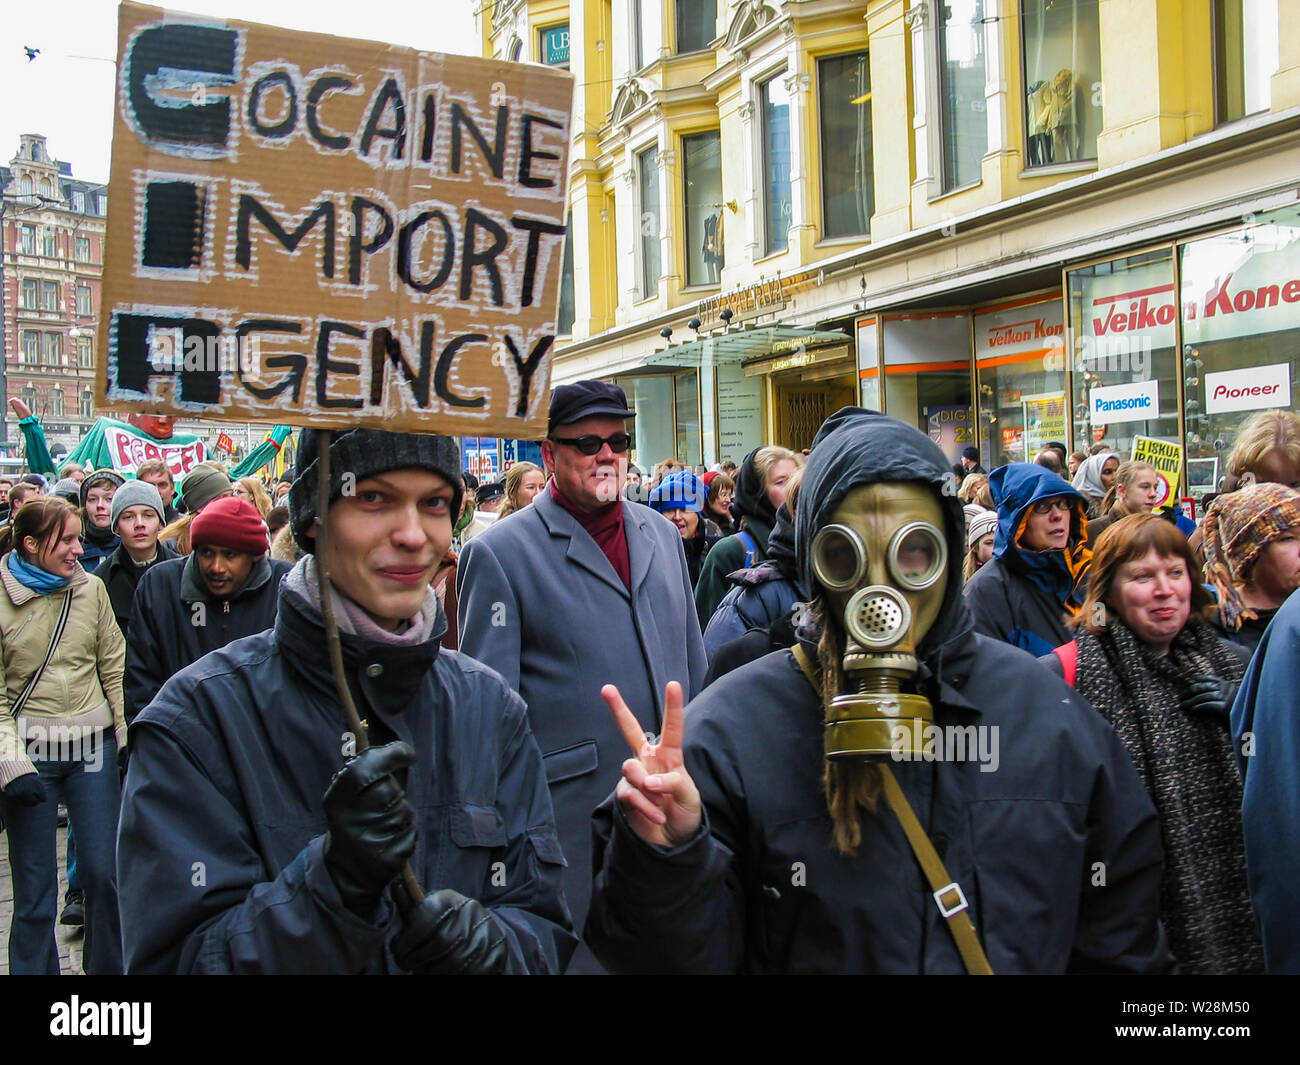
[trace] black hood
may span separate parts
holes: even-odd
[[[776,520],[767,544],[766,553],[767,558],[775,562],[784,577],[796,584],[801,594],[806,594],[795,551],[795,536],[794,525],[787,506],[784,504],[776,510]]]
[[[732,503],[732,513],[737,518],[757,519],[768,531],[776,524],[776,512],[764,488],[761,476],[756,469],[754,460],[759,449],[755,449],[746,456],[737,475],[736,488]]]
[[[811,595],[816,595],[816,583],[811,574],[810,545],[817,531],[830,522],[833,514],[852,488],[882,482],[919,482],[932,488],[944,515],[948,557],[948,578],[942,609],[919,651],[923,660],[949,640],[964,634],[971,624],[962,599],[962,569],[965,550],[965,520],[956,477],[940,448],[923,433],[890,416],[857,407],[845,407],[826,420],[817,434],[800,483],[795,528],[795,550],[804,585]]]

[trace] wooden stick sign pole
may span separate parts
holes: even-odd
[[[347,682],[331,593],[326,517],[330,503],[331,474],[330,465],[330,447],[333,434],[328,430],[317,430],[318,452],[318,480],[316,514],[316,558],[321,606],[330,661],[337,692],[343,707],[348,727],[355,739],[355,750],[360,753],[369,747],[369,741]],[[425,894],[409,862],[404,865],[400,878],[407,900],[398,899],[404,910],[416,907],[424,900]]]

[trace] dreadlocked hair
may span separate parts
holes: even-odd
[[[836,852],[845,857],[853,857],[861,843],[860,808],[872,813],[882,789],[879,767],[871,762],[859,759],[826,761],[824,780],[826,799],[832,822],[832,843]],[[821,672],[823,706],[829,707],[833,699],[842,692],[844,639],[837,625],[825,616],[822,604],[818,599],[813,608],[813,618],[821,624],[821,636],[818,646],[818,656]]]

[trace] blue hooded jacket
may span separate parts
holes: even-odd
[[[1084,598],[1083,585],[1092,554],[1086,545],[1087,518],[1085,498],[1059,475],[1041,466],[1014,462],[995,469],[990,476],[990,486],[999,516],[993,558],[968,581],[965,592],[978,631],[1042,656],[1071,638],[1063,617],[1078,610]],[[1065,550],[1040,552],[1025,548],[1021,542],[1029,510],[1037,501],[1064,496],[1074,500],[1069,546]]]

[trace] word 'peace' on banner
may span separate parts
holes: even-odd
[[[540,66],[458,57],[124,4],[120,8],[118,68],[97,398],[99,408],[343,428],[355,425],[522,438],[543,436],[564,244],[573,76]],[[241,359],[213,357],[223,347],[243,353]]]

